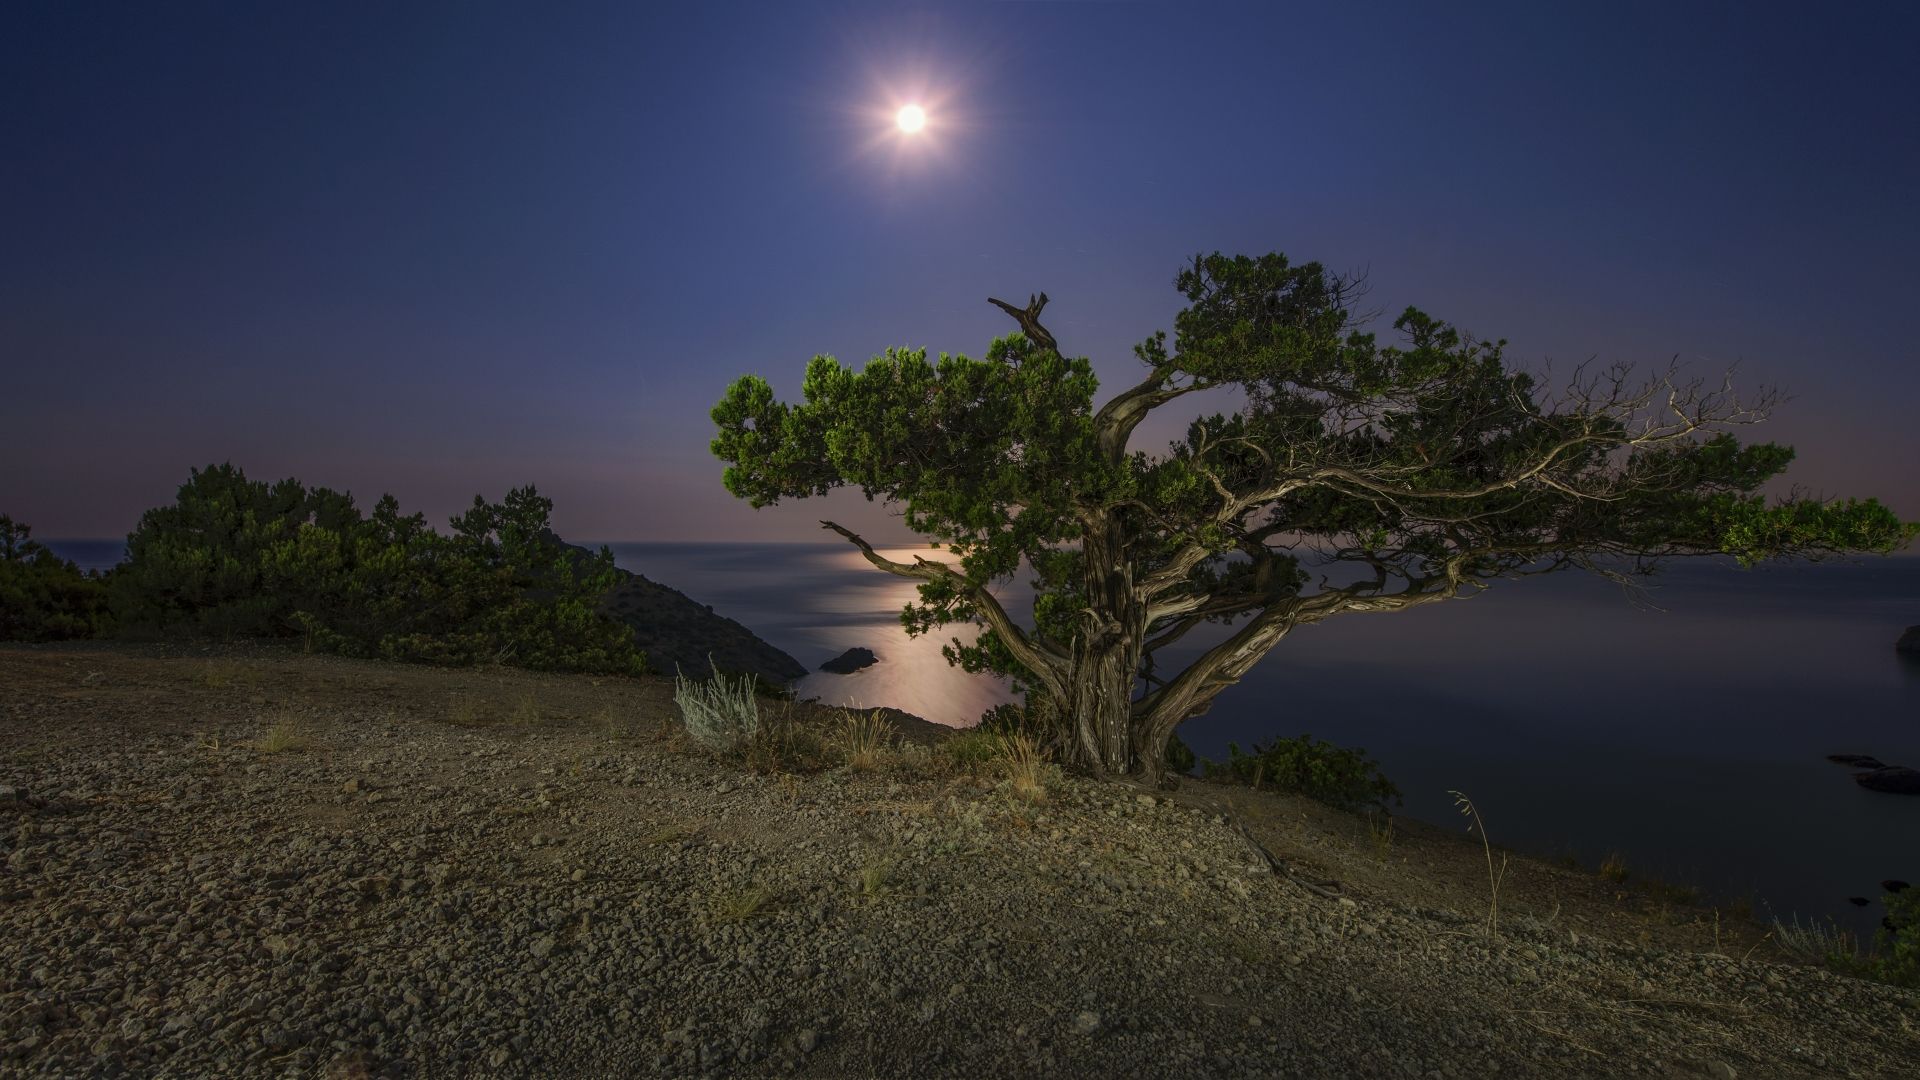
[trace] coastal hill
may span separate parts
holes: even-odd
[[[846,715],[804,703],[762,705],[763,723],[785,725],[760,759],[717,758],[690,741],[675,715],[672,680],[547,674],[497,667],[454,669],[306,655],[292,647],[87,644],[0,647],[0,1061],[4,1076],[615,1077],[1862,1077],[1911,1076],[1920,1055],[1920,996],[1800,962],[1738,909],[1709,910],[1670,888],[1483,850],[1479,836],[1400,820],[1383,836],[1361,819],[1295,797],[1191,780],[1159,794],[1040,771],[1025,790],[958,732],[854,746]],[[1488,859],[1505,869],[1491,920]]]
[[[677,591],[633,572],[622,569],[620,583],[601,598],[600,611],[630,627],[652,670],[668,676],[678,671],[692,678],[708,678],[716,665],[721,671],[736,674],[752,673],[770,684],[783,685],[808,674],[807,667],[759,637],[748,628]],[[555,543],[584,557],[594,553],[581,545],[568,544],[550,532],[545,534]]]

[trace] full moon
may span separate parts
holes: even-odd
[[[906,105],[900,109],[896,115],[896,124],[903,133],[912,134],[919,132],[924,128],[927,118],[924,109],[917,105]]]

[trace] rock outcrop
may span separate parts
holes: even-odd
[[[1899,766],[1889,766],[1854,774],[1855,781],[1863,787],[1877,792],[1913,795],[1920,795],[1920,770]]]
[[[847,650],[838,656],[822,664],[819,670],[835,674],[846,675],[877,663],[879,658],[870,650],[863,647],[855,647]]]

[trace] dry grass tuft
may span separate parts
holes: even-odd
[[[306,734],[298,721],[290,717],[284,717],[273,722],[264,735],[255,743],[257,751],[268,754],[308,750],[315,744]]]
[[[218,690],[252,685],[260,681],[260,674],[249,667],[230,660],[208,660],[196,675],[196,682],[204,688]]]
[[[450,700],[444,719],[450,724],[460,727],[478,727],[487,721],[477,701],[470,697],[460,696]]]
[[[878,710],[865,713],[847,712],[837,735],[836,745],[845,757],[848,768],[854,771],[871,771],[883,764],[891,748],[893,735],[891,727]]]
[[[897,861],[890,856],[876,856],[863,865],[858,876],[859,895],[866,901],[873,902],[880,899],[890,891],[890,879]]]
[[[828,767],[831,755],[819,732],[795,719],[792,701],[786,701],[777,715],[767,717],[745,741],[743,748],[745,764],[752,772],[785,775],[793,771],[810,772]]]
[[[1776,918],[1772,924],[1772,935],[1780,948],[1798,959],[1811,963],[1826,965],[1837,959],[1854,959],[1859,953],[1858,943],[1853,934],[1830,920],[1824,923],[1810,920],[1803,926],[1796,915],[1790,922],[1782,922]]]
[[[1602,879],[1617,884],[1625,882],[1630,875],[1630,871],[1623,855],[1619,851],[1609,852],[1598,868],[1598,874]]]
[[[1005,737],[1002,741],[999,760],[1009,778],[1009,790],[1014,797],[1030,803],[1044,802],[1047,798],[1047,783],[1051,769],[1044,756],[1028,736],[1022,734]]]
[[[710,912],[714,922],[725,924],[738,923],[769,913],[774,905],[778,896],[772,888],[764,885],[754,885],[746,888],[723,893],[715,897]]]
[[[604,706],[594,714],[593,724],[609,741],[618,742],[630,738],[634,732],[634,725],[611,706]]]
[[[694,837],[699,833],[697,827],[688,822],[674,822],[663,825],[645,837],[645,842],[652,845],[662,845],[676,843]]]
[[[1369,838],[1376,860],[1383,865],[1387,863],[1391,854],[1394,838],[1394,820],[1391,815],[1383,812],[1369,815],[1366,820]]]
[[[516,726],[534,726],[542,721],[543,714],[538,702],[532,694],[528,693],[521,696],[509,716],[509,721]]]

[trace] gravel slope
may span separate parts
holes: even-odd
[[[673,735],[664,682],[447,671],[267,653],[206,656],[98,648],[0,648],[0,786],[0,990],[0,1075],[226,1076],[1612,1076],[1920,1076],[1920,1001],[1912,994],[1775,961],[1765,948],[1675,948],[1675,918],[1601,917],[1560,872],[1522,861],[1493,941],[1460,873],[1480,852],[1409,830],[1398,878],[1351,841],[1352,822],[1273,797],[1233,793],[1235,820],[1307,878],[1347,880],[1328,895],[1274,872],[1220,811],[1227,793],[1196,783],[1169,797],[1062,779],[1039,806],[952,768],[937,750],[911,743],[877,771],[755,776],[700,757]],[[262,746],[278,724],[308,745],[269,753]]]

